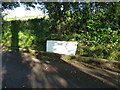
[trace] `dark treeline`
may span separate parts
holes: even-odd
[[[93,57],[104,58],[112,60],[119,60],[120,55],[119,51],[120,47],[118,42],[120,38],[120,32],[119,34],[120,28],[119,24],[120,20],[120,3],[118,2],[103,2],[105,3],[99,2],[100,3],[96,2],[97,3],[91,2],[83,2],[79,3],[67,2],[57,2],[53,3],[43,3],[49,14],[49,18],[47,19],[44,18],[38,19],[37,18],[32,20],[22,21],[16,20],[18,21],[3,21],[3,40],[2,45],[5,46],[11,46],[25,48],[32,49],[41,50],[45,51],[46,44],[46,40],[51,40],[49,39],[56,40],[76,41],[80,44],[78,44],[77,54],[80,55]]]

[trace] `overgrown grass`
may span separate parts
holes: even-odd
[[[84,56],[89,57],[101,58],[111,60],[118,60],[119,62],[120,58],[120,51],[119,53],[120,48],[119,45],[114,46],[113,44],[107,44],[95,46],[84,46],[80,44],[78,44],[77,54],[80,55]]]

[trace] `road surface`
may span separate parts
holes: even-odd
[[[65,62],[61,60],[63,62],[56,61],[58,60],[52,61],[36,59],[35,57],[28,55],[24,55],[19,53],[7,52],[3,52],[2,59],[2,87],[5,88],[114,88],[118,87],[118,82],[117,80],[119,75],[117,74],[119,73],[111,72],[107,72],[99,70],[91,69],[93,68],[89,68],[87,69],[91,72],[87,73],[88,72],[81,64],[81,69],[78,68]]]

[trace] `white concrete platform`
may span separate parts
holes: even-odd
[[[77,42],[69,41],[59,41],[51,40],[47,40],[46,47],[46,51],[49,52],[57,53],[62,54],[71,55],[75,55],[77,47],[78,42],[77,44]]]

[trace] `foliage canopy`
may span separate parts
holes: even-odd
[[[77,41],[79,43],[78,45],[77,54],[85,56],[95,57],[102,58],[106,58],[112,60],[120,60],[120,54],[119,52],[120,48],[119,44],[120,36],[120,25],[119,27],[120,22],[119,17],[120,19],[120,3],[118,2],[103,2],[105,3],[99,2],[88,2],[90,3],[84,2],[77,3],[71,2],[53,2],[49,3],[44,3],[45,6],[48,11],[49,15],[49,19],[42,18],[40,19],[36,19],[25,21],[15,21],[13,22],[18,22],[13,24],[11,23],[14,21],[7,22],[8,21],[3,21],[3,41],[2,45],[5,46],[11,46],[18,41],[14,41],[15,37],[12,40],[13,34],[17,35],[18,32],[19,37],[18,39],[19,41],[18,46],[16,43],[15,46],[24,48],[28,48],[40,50],[45,50],[45,46],[46,40],[52,39],[53,40]]]

